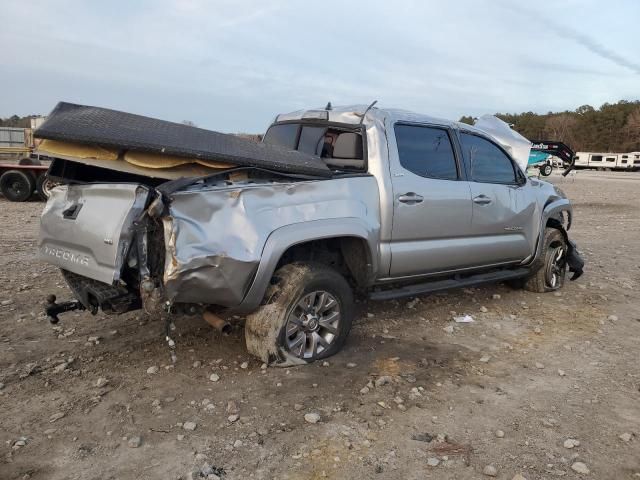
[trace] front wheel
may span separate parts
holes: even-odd
[[[568,249],[564,235],[560,230],[553,228],[546,228],[544,236],[543,250],[540,261],[535,272],[526,281],[524,286],[527,290],[539,293],[549,292],[559,290],[564,285],[567,266],[566,262]]]
[[[248,351],[265,362],[283,366],[308,363],[334,355],[342,348],[350,330],[354,313],[353,294],[351,288],[343,276],[330,267],[320,264],[293,263],[284,266],[275,272],[272,283],[265,296],[265,304],[247,318],[245,329],[245,337]]]

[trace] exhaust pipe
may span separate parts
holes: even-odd
[[[232,325],[218,316],[213,313],[209,311],[205,311],[203,315],[203,319],[208,323],[219,331],[224,335],[229,335],[232,331]]]

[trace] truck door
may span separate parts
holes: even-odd
[[[472,223],[473,233],[477,239],[476,248],[482,265],[491,265],[524,260],[534,251],[539,225],[540,214],[532,184],[503,149],[489,139],[469,133],[460,132],[460,141],[469,177],[473,209]]]
[[[472,206],[470,189],[454,150],[451,131],[444,127],[418,124],[397,123],[394,127],[395,135],[388,138],[390,145],[390,169],[392,181],[394,204],[391,250],[390,277],[400,277],[427,274],[471,266],[477,261],[473,248],[468,248],[468,239],[472,232]]]

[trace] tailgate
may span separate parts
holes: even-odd
[[[67,185],[54,188],[43,212],[41,218],[38,248],[38,258],[72,272],[109,284],[119,280],[122,267],[134,236],[133,224],[143,212],[149,193],[149,188],[135,184],[92,184],[90,185]]]

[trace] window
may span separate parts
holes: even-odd
[[[269,128],[264,137],[263,142],[291,149],[296,149],[298,138],[298,133],[299,125],[293,123],[287,124],[275,125]]]
[[[395,125],[395,133],[400,163],[406,169],[417,175],[425,177],[453,180],[458,178],[456,163],[450,138],[446,130],[439,128],[405,125]]]
[[[320,155],[323,142],[320,141],[325,137],[326,127],[303,126],[301,133],[297,150],[313,155]]]
[[[601,155],[592,155],[590,160],[596,162],[601,162],[603,158]]]
[[[483,138],[475,135],[465,133],[461,133],[461,141],[463,152],[465,159],[470,166],[472,180],[477,182],[494,183],[515,183],[516,180],[514,167],[510,159],[498,146]]]

